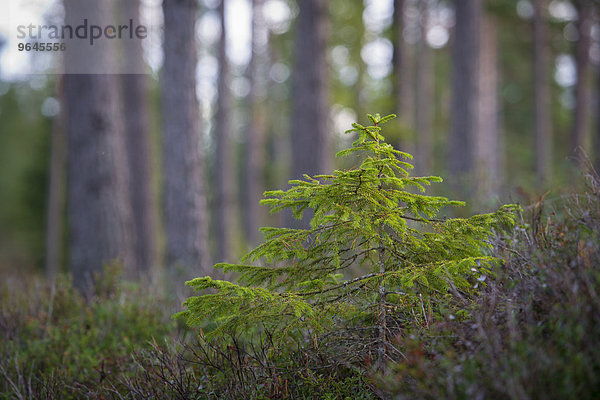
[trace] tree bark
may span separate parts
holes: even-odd
[[[187,269],[187,275],[193,266],[195,273],[210,274],[206,227],[206,205],[203,176],[204,172],[202,156],[202,147],[199,126],[199,108],[196,93],[196,63],[195,28],[197,5],[196,0],[163,0],[164,24],[164,64],[162,74],[163,157],[164,169],[164,211],[166,238],[166,252],[167,264],[171,269],[177,265]]]
[[[501,185],[500,160],[500,149],[504,146],[500,146],[498,89],[498,64],[497,23],[493,16],[486,14],[481,17],[478,80],[478,95],[477,124],[474,138],[476,191],[478,199],[484,203],[488,202],[492,197],[498,195]]]
[[[406,5],[406,0],[394,0],[393,5],[392,41],[394,47],[392,60],[393,72],[393,88],[394,112],[398,117],[398,122],[400,130],[400,137],[396,145],[402,150],[410,153],[414,153],[416,147],[412,138],[412,132],[416,127],[416,113],[415,100],[417,96],[415,86],[417,71],[413,71],[416,63],[412,46],[408,45],[404,39],[405,19],[404,13]]]
[[[231,102],[228,84],[229,74],[229,65],[226,52],[227,32],[225,20],[225,8],[226,0],[222,0],[218,8],[221,25],[221,35],[218,47],[218,62],[219,66],[218,87],[218,93],[215,134],[216,149],[215,170],[216,200],[216,216],[217,222],[215,226],[217,231],[217,262],[226,262],[228,254],[231,250],[231,236],[234,230],[232,226],[234,209],[233,183],[233,173],[235,169],[231,155],[230,131],[231,109]]]
[[[59,269],[62,262],[64,239],[66,180],[66,140],[64,130],[64,111],[54,119],[52,128],[50,146],[50,154],[49,177],[47,196],[46,230],[45,245],[45,269],[48,280],[53,281]],[[62,98],[62,104],[65,105],[65,99],[61,77],[57,77],[57,82],[58,92]]]
[[[393,47],[392,62],[393,71],[392,80],[392,89],[394,104],[394,111],[400,118],[402,111],[403,101],[402,92],[403,86],[408,83],[404,81],[403,76],[406,60],[405,61],[403,32],[404,26],[404,0],[393,0],[393,7],[392,38]]]
[[[70,267],[74,277],[74,285],[89,295],[94,274],[100,272],[104,263],[118,260],[124,264],[127,276],[135,275],[136,264],[132,231],[132,219],[130,203],[123,121],[121,116],[117,76],[108,74],[66,74],[64,78],[64,94],[66,113],[66,127],[68,147],[68,203]],[[88,14],[93,15],[100,21],[109,21],[112,4],[109,0],[85,3],[75,0],[67,0],[64,4],[67,24],[79,24],[79,16]],[[95,45],[96,66],[107,71],[112,70],[112,54],[101,42]],[[65,64],[69,65],[74,54],[66,52]]]
[[[324,0],[303,0],[298,3],[299,11],[297,18],[295,36],[293,82],[291,141],[292,147],[292,178],[297,179],[302,178],[303,174],[313,175],[328,172],[330,163],[330,140],[327,133],[328,111],[328,104],[326,88],[327,65],[326,60],[326,6]],[[307,216],[302,223],[291,218],[289,222],[294,226],[308,226]]]
[[[463,180],[472,173],[474,165],[474,144],[475,130],[477,125],[478,83],[477,79],[479,54],[479,31],[481,8],[480,0],[455,0],[455,23],[454,40],[452,52],[451,105],[451,123],[449,135],[448,152],[448,163],[451,183],[455,188],[468,189]]]
[[[589,137],[589,130],[590,94],[588,85],[589,61],[589,53],[591,41],[590,33],[591,27],[591,4],[586,0],[579,0],[574,3],[578,12],[577,28],[578,34],[578,39],[576,43],[575,54],[576,70],[577,80],[575,88],[575,105],[573,118],[572,135],[572,150],[578,162],[581,163],[582,159],[581,155],[576,154],[581,150],[586,151]]]
[[[535,120],[534,125],[535,133],[536,155],[536,172],[538,180],[538,185],[544,185],[552,178],[552,161],[553,143],[551,126],[550,107],[550,85],[547,67],[549,61],[548,34],[545,19],[545,9],[547,5],[545,0],[533,0],[533,7],[534,11],[533,20],[533,64],[534,84]]]
[[[594,152],[595,156],[595,168],[596,172],[600,175],[600,65],[596,69],[596,93],[597,97],[596,104],[596,127],[595,150]]]
[[[266,55],[266,49],[261,47],[261,36],[269,34],[265,29],[264,20],[262,16],[264,0],[252,0],[253,15],[252,24],[252,56],[249,66],[248,72],[250,83],[250,92],[248,96],[250,113],[250,122],[247,132],[246,144],[247,148],[244,171],[245,179],[245,186],[243,207],[244,217],[245,236],[249,244],[253,246],[257,244],[259,239],[259,224],[261,220],[262,209],[259,203],[265,189],[264,176],[264,161],[266,156],[265,145],[265,135],[266,123],[265,110],[263,105],[265,88],[261,79],[265,80],[264,73],[264,66]]]
[[[432,58],[433,54],[426,41],[426,37],[428,21],[428,1],[424,0],[420,4],[421,36],[419,41],[416,62],[416,105],[415,112],[416,130],[417,138],[416,143],[415,166],[418,174],[426,174],[431,173],[433,166],[433,152],[432,148],[433,144],[432,131],[432,114],[434,103],[432,89],[432,84],[434,77],[432,73]]]
[[[121,81],[125,127],[125,133],[131,183],[130,189],[133,214],[134,233],[136,246],[135,250],[140,272],[147,273],[157,266],[157,207],[153,187],[153,167],[151,161],[151,140],[149,99],[150,95],[147,76],[141,72],[146,68],[143,58],[143,51],[139,40],[125,41],[124,52],[125,71],[128,73],[121,76]],[[118,3],[123,16],[133,19],[134,24],[139,24],[139,0],[128,0]]]
[[[366,110],[366,104],[368,101],[367,90],[365,86],[366,64],[362,57],[362,50],[365,43],[365,38],[366,28],[362,16],[365,9],[363,2],[358,2],[357,8],[357,12],[359,16],[356,20],[354,27],[356,31],[357,38],[355,46],[351,46],[350,53],[351,55],[350,62],[356,62],[357,77],[356,82],[352,90],[353,94],[353,100],[356,114],[359,121],[367,118],[367,113],[371,113],[372,110]]]
[[[406,4],[405,0],[394,0],[393,7],[393,19],[392,32],[394,49],[392,59],[393,71],[393,94],[395,106],[395,111],[403,124],[409,128],[414,126],[413,120],[414,112],[412,101],[414,97],[414,85],[410,84],[414,82],[413,75],[413,69],[411,63],[412,58],[409,53],[410,48],[406,43],[404,39],[404,32],[405,24],[404,11]]]
[[[381,370],[385,370],[388,339],[387,341],[387,321],[386,288],[384,283],[386,271],[385,260],[385,246],[381,242],[378,252],[378,263],[380,279],[380,282],[378,286],[378,334],[379,338],[377,367]]]

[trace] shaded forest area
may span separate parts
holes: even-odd
[[[230,0],[94,1],[94,10],[84,9],[78,0],[61,0],[49,7],[42,18],[78,25],[77,17],[90,12],[107,25],[119,14],[143,24],[160,26],[149,40],[127,43],[119,54],[104,46],[95,47],[94,69],[109,71],[117,64],[137,73],[110,74],[70,73],[69,67],[81,62],[72,51],[60,55],[65,74],[46,74],[44,57],[32,51],[23,70],[8,66],[8,48],[0,36],[0,398],[332,398],[596,398],[600,392],[600,357],[595,345],[600,339],[600,178],[600,3],[593,0]],[[371,244],[368,222],[357,222],[360,209],[336,215],[336,208],[380,178],[379,191],[397,183],[402,196],[391,198],[407,211],[396,221],[373,229],[381,243]],[[304,326],[328,294],[364,281],[330,320]],[[346,230],[320,258],[307,256],[325,232],[352,220],[361,233]],[[362,180],[372,164],[334,155],[363,145],[378,155],[381,167],[371,181]],[[184,282],[203,275],[213,278],[195,286],[211,290],[204,305],[188,300],[185,317],[171,318],[191,292]],[[359,180],[353,191],[324,201],[317,191],[346,174]],[[323,185],[282,204],[282,212],[272,214],[260,199],[315,184]],[[449,250],[451,233],[445,250],[423,242],[446,228],[474,248]],[[384,163],[396,158],[380,149],[388,143],[400,151],[397,165],[414,164],[414,174],[386,176]],[[285,291],[285,278],[263,278],[270,271],[308,265],[317,275],[296,275]],[[307,236],[271,249],[260,244],[288,233],[263,226],[288,227]],[[286,323],[269,314],[241,333],[234,328],[257,310],[272,308]],[[425,273],[417,279],[400,278],[386,266],[406,263]],[[202,308],[221,295],[226,299],[230,317]],[[258,266],[219,263],[235,263],[250,250]],[[445,181],[426,190],[435,197],[417,195],[419,187],[435,182],[440,175]],[[508,223],[500,218],[504,203],[516,203]],[[347,269],[324,273],[346,253]],[[392,207],[383,215],[371,214],[374,226],[398,210]],[[366,199],[382,206],[390,202],[376,193]],[[457,209],[435,195],[467,202]],[[368,143],[345,134],[353,125]],[[318,299],[296,304],[294,298],[316,294]],[[439,259],[446,272],[426,270]],[[363,294],[375,311],[356,299]],[[408,244],[406,232],[422,239]],[[281,310],[266,299],[281,299]],[[215,319],[201,321],[199,310]],[[339,247],[345,234],[351,246]],[[397,115],[389,121],[375,113]],[[255,308],[236,305],[240,298]],[[380,138],[378,122],[387,122]],[[359,309],[350,316],[347,305]]]

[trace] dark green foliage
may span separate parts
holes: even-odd
[[[380,126],[395,116],[369,115],[372,126],[355,125],[348,133],[357,132],[359,136],[350,149],[340,151],[339,156],[358,156],[362,159],[355,168],[334,171],[331,175],[305,176],[305,180],[292,180],[290,190],[266,192],[264,202],[274,213],[289,208],[298,219],[308,209],[313,210],[310,229],[262,228],[266,241],[245,256],[242,264],[219,264],[214,267],[239,274],[238,284],[204,277],[187,282],[194,289],[212,291],[186,300],[187,310],[181,313],[192,326],[212,322],[216,326],[208,333],[213,337],[266,330],[272,334],[275,342],[291,340],[301,347],[307,342],[324,340],[332,346],[347,345],[339,354],[344,360],[397,358],[400,353],[391,342],[408,325],[427,326],[451,307],[453,299],[473,296],[479,280],[483,280],[498,259],[490,256],[490,240],[495,231],[513,226],[514,206],[506,206],[495,212],[463,219],[437,217],[441,209],[464,203],[422,194],[431,183],[442,181],[438,176],[414,177],[409,174],[412,165],[398,158],[411,159],[410,155],[396,150],[386,143]],[[360,346],[366,340],[373,340],[374,346]]]

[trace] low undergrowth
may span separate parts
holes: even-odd
[[[61,276],[52,284],[39,277],[29,277],[25,280],[12,277],[6,278],[0,289],[0,398],[10,399],[71,398],[92,397],[104,390],[99,390],[116,375],[128,375],[133,369],[131,354],[144,347],[151,339],[162,340],[177,331],[175,321],[169,318],[165,304],[139,286],[121,282],[119,268],[108,266],[102,278],[96,282],[94,294],[87,299],[78,292],[67,277]]]
[[[600,395],[600,319],[600,180],[594,171],[587,175],[587,192],[538,202],[526,208],[520,225],[509,240],[496,244],[497,254],[505,259],[504,266],[497,269],[495,277],[489,280],[477,299],[476,305],[465,320],[446,321],[432,331],[413,336],[406,344],[416,355],[407,363],[395,364],[395,371],[383,381],[398,398],[426,398],[571,399],[597,399]]]
[[[315,399],[402,398],[570,399],[594,399],[600,396],[600,184],[597,177],[589,176],[588,192],[539,202],[524,209],[520,223],[512,236],[494,244],[497,254],[505,260],[485,281],[478,296],[458,314],[453,314],[429,327],[411,327],[393,340],[404,356],[403,361],[389,364],[385,373],[369,367],[373,360],[356,360],[363,368],[337,362],[335,353],[346,345],[329,346],[327,340],[312,342],[312,346],[278,345],[267,339],[243,342],[232,336],[227,342],[208,339],[199,330],[183,331],[170,317],[166,306],[134,286],[125,286],[117,279],[107,279],[92,300],[82,298],[67,279],[59,278],[53,291],[48,283],[32,278],[26,283],[6,279],[2,288],[0,314],[0,399],[85,398],[143,399],[148,398],[202,399],[206,398],[255,399],[296,398]]]

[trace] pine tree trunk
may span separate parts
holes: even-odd
[[[59,269],[62,262],[62,255],[64,236],[66,180],[66,140],[64,130],[64,113],[62,113],[54,119],[51,133],[50,154],[49,177],[47,196],[46,230],[45,239],[45,268],[46,274],[50,281],[53,281]],[[62,77],[57,78],[58,93],[63,97],[63,104],[65,103],[64,92],[62,86]]]
[[[393,20],[391,28],[392,32],[392,41],[393,45],[392,64],[393,71],[392,80],[392,93],[394,104],[394,112],[400,117],[401,115],[403,102],[402,95],[402,87],[408,83],[403,80],[403,74],[406,61],[404,51],[404,41],[403,37],[404,21],[404,0],[393,0]]]
[[[328,109],[326,74],[327,76],[326,51],[326,5],[324,0],[304,0],[298,3],[299,11],[296,22],[295,55],[293,75],[292,122],[291,133],[292,155],[292,171],[291,175],[293,179],[302,178],[303,174],[315,175],[329,170],[330,154],[329,137],[327,133]],[[290,219],[291,226],[308,226],[308,218],[304,218],[303,223],[299,225],[297,220]]]
[[[163,155],[164,171],[164,211],[166,238],[166,252],[167,264],[171,269],[176,266],[182,266],[190,272],[207,274],[211,271],[209,263],[206,228],[206,205],[203,176],[202,147],[199,126],[199,109],[196,94],[196,56],[195,27],[197,4],[196,0],[163,0],[164,24],[164,64],[162,74]]]
[[[245,161],[244,175],[245,186],[243,208],[245,225],[245,235],[249,244],[255,246],[259,241],[259,226],[261,219],[262,209],[259,203],[265,188],[263,175],[264,171],[264,161],[266,156],[265,147],[265,126],[266,118],[263,104],[265,95],[264,81],[264,66],[266,55],[266,49],[261,47],[261,35],[267,35],[262,15],[263,9],[263,0],[252,0],[253,15],[252,26],[252,46],[253,52],[248,71],[250,83],[250,92],[248,96],[250,113],[250,124],[247,131],[247,149]]]
[[[596,104],[596,128],[595,149],[594,153],[595,157],[595,168],[596,172],[600,175],[600,65],[596,69],[596,97],[597,95]]]
[[[455,27],[452,54],[452,74],[451,85],[452,89],[451,106],[451,124],[448,145],[448,163],[450,174],[449,179],[454,188],[468,189],[462,180],[472,173],[474,165],[474,140],[477,123],[477,109],[478,99],[477,76],[479,57],[479,31],[481,8],[480,0],[455,0]]]
[[[416,100],[415,115],[417,139],[416,144],[415,165],[417,173],[422,174],[426,174],[431,173],[433,166],[433,159],[432,148],[433,144],[432,131],[432,110],[434,105],[432,89],[432,82],[434,77],[432,73],[432,52],[427,43],[425,38],[427,30],[428,20],[428,1],[422,1],[420,6],[421,36],[419,41],[416,62]]]
[[[477,124],[474,138],[476,191],[478,199],[484,203],[498,194],[501,186],[500,159],[500,148],[498,90],[498,65],[497,24],[493,16],[486,14],[481,17],[481,24],[478,77],[478,95]]]
[[[355,84],[352,90],[353,94],[354,109],[359,121],[366,118],[366,114],[373,111],[365,109],[367,100],[365,95],[366,91],[365,86],[366,64],[362,57],[361,51],[365,43],[365,25],[362,17],[365,8],[363,4],[359,4],[359,13],[360,17],[354,26],[357,31],[356,34],[358,36],[356,48],[350,49],[351,53],[353,53],[351,57],[351,62],[356,63],[357,75]]]
[[[218,8],[221,25],[221,35],[218,47],[218,62],[219,66],[218,91],[215,132],[216,154],[215,164],[216,206],[216,219],[217,247],[216,262],[226,262],[231,249],[231,236],[234,231],[232,226],[234,209],[234,197],[232,192],[234,187],[233,177],[234,167],[231,155],[230,129],[231,111],[231,102],[228,84],[229,74],[229,65],[226,52],[227,31],[225,20],[225,8],[226,0],[222,0]]]
[[[377,363],[379,369],[384,369],[385,367],[387,344],[387,320],[386,297],[386,288],[384,282],[386,270],[385,267],[385,252],[383,244],[382,242],[378,251],[379,258],[378,262],[381,279],[378,289],[378,333],[379,337],[378,354],[378,359]]]
[[[324,0],[306,0],[299,3],[299,13],[297,21],[294,55],[292,114],[292,127],[291,131],[292,139],[293,160],[292,177],[299,178],[304,174],[315,174],[325,171],[330,161],[329,146],[329,139],[327,133],[328,103],[327,97],[326,30],[326,5]]]
[[[132,230],[132,217],[129,199],[129,187],[123,121],[120,111],[120,103],[117,75],[67,74],[64,78],[64,96],[66,112],[66,127],[68,147],[68,206],[70,267],[73,274],[75,286],[89,295],[94,273],[100,273],[104,263],[118,260],[124,264],[127,275],[132,276],[137,271]],[[66,23],[77,24],[80,15],[92,14],[100,21],[109,21],[113,2],[107,0],[84,4],[77,0],[65,1]],[[95,47],[96,66],[107,71],[112,70],[113,55],[101,43]],[[72,65],[74,54],[66,52],[65,65]]]
[[[549,61],[548,46],[548,34],[545,19],[545,10],[547,5],[545,0],[533,0],[534,13],[533,20],[533,35],[534,57],[533,62],[535,114],[536,170],[539,185],[543,185],[551,179],[552,173],[552,154],[553,144],[550,113],[550,85],[547,67]]]
[[[588,84],[589,61],[591,18],[591,6],[587,0],[579,0],[574,3],[578,12],[577,28],[578,34],[575,51],[576,72],[577,80],[575,88],[575,106],[573,118],[572,137],[572,149],[577,158],[578,162],[582,161],[581,155],[576,154],[581,150],[586,150],[588,142],[590,99],[590,95]]]
[[[149,99],[150,95],[147,76],[141,73],[146,68],[143,58],[143,52],[140,41],[124,41],[124,60],[127,74],[121,75],[121,80],[127,152],[130,174],[131,201],[133,212],[134,235],[136,240],[136,256],[141,273],[148,274],[157,264],[157,206],[153,189],[153,170],[151,160],[151,141]],[[126,0],[118,3],[123,16],[133,19],[135,25],[139,23],[139,1]]]
[[[394,48],[392,61],[393,69],[393,88],[394,110],[398,117],[398,122],[401,128],[401,136],[398,141],[397,147],[404,151],[412,154],[415,153],[415,147],[414,141],[409,133],[412,129],[416,129],[415,115],[417,111],[414,103],[417,96],[415,88],[416,72],[414,70],[415,62],[414,52],[412,46],[408,45],[404,39],[405,18],[404,14],[407,4],[405,0],[394,0],[393,9],[392,39]]]

